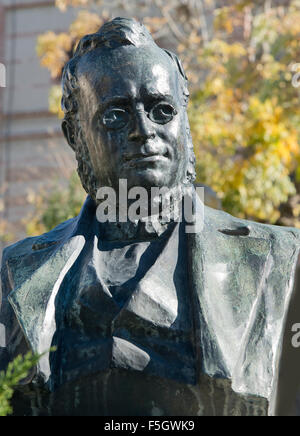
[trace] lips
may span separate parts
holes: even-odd
[[[139,154],[124,155],[123,158],[125,162],[126,163],[130,166],[142,165],[164,161],[168,160],[169,158],[168,152],[167,152],[163,154],[158,153],[144,154],[139,153]]]

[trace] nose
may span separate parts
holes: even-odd
[[[132,141],[140,143],[144,143],[149,139],[153,139],[155,136],[155,132],[151,121],[143,110],[138,110],[134,118],[134,124],[130,133],[129,134],[129,140]]]

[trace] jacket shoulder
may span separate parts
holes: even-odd
[[[60,224],[50,231],[42,235],[33,237],[29,237],[15,243],[7,247],[3,250],[1,270],[1,274],[2,296],[8,295],[13,288],[27,279],[30,274],[40,266],[49,256],[59,243],[67,238],[73,230],[78,218],[73,218]]]
[[[76,218],[72,218],[60,224],[50,231],[38,236],[28,237],[13,244],[3,249],[2,265],[10,259],[15,257],[19,258],[27,255],[32,253],[33,251],[40,250],[47,248],[63,240],[65,236],[69,234],[72,230],[76,221]]]
[[[289,227],[261,223],[245,219],[237,218],[221,210],[213,209],[205,206],[204,213],[204,219],[207,223],[207,225],[216,226],[218,231],[222,233],[234,236],[252,236],[252,237],[268,239],[281,244],[293,244],[296,246],[300,246],[300,229]]]
[[[37,251],[43,250],[53,246],[65,240],[72,235],[80,222],[86,223],[86,225],[89,229],[90,218],[94,214],[95,204],[92,199],[88,196],[78,216],[65,221],[61,223],[51,230],[39,236],[29,237],[17,242],[14,244],[5,248],[3,252],[3,264],[13,258],[18,258],[23,257]]]

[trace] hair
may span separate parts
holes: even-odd
[[[77,144],[73,148],[76,154],[76,158],[78,163],[78,172],[84,189],[95,199],[97,189],[99,187],[93,171],[87,146],[82,134],[78,112],[78,107],[79,85],[77,77],[77,66],[82,56],[95,49],[100,47],[112,49],[127,45],[131,45],[138,47],[154,46],[160,49],[156,44],[145,26],[133,19],[121,18],[118,17],[106,23],[95,33],[84,36],[79,42],[74,55],[69,62],[65,65],[62,76],[62,89],[63,93],[61,103],[62,108],[64,112],[64,118],[63,123],[67,123],[72,127],[74,134],[74,144]],[[188,87],[188,81],[180,61],[174,53],[165,49],[161,49],[171,58],[179,74],[179,79],[182,91],[183,101],[184,106],[187,106],[189,96]],[[195,159],[189,127],[188,119],[186,119],[189,154],[189,163],[187,171],[187,182],[192,182],[195,178]]]

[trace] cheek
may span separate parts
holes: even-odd
[[[125,132],[123,131],[107,131],[105,137],[102,139],[104,139],[104,143],[108,145],[109,151],[108,149],[109,153],[115,154],[117,155],[122,153],[126,148],[126,140],[127,136]]]
[[[159,135],[163,140],[171,146],[174,151],[176,156],[180,157],[185,151],[185,129],[184,124],[179,117],[172,120],[171,122],[164,126]]]
[[[112,161],[116,162],[120,159],[126,147],[127,142],[126,141],[127,136],[125,132],[119,131],[118,132],[114,131],[108,131],[100,129],[98,137],[98,147],[102,149],[102,153],[106,156],[106,161],[110,162]]]
[[[170,124],[169,133],[170,131],[170,137],[176,140],[178,138],[180,130],[180,121],[176,119],[170,122]]]
[[[167,124],[161,125],[155,125],[156,135],[160,138],[165,142],[171,145],[175,144],[177,140],[179,130],[179,126],[177,122],[174,120]]]

